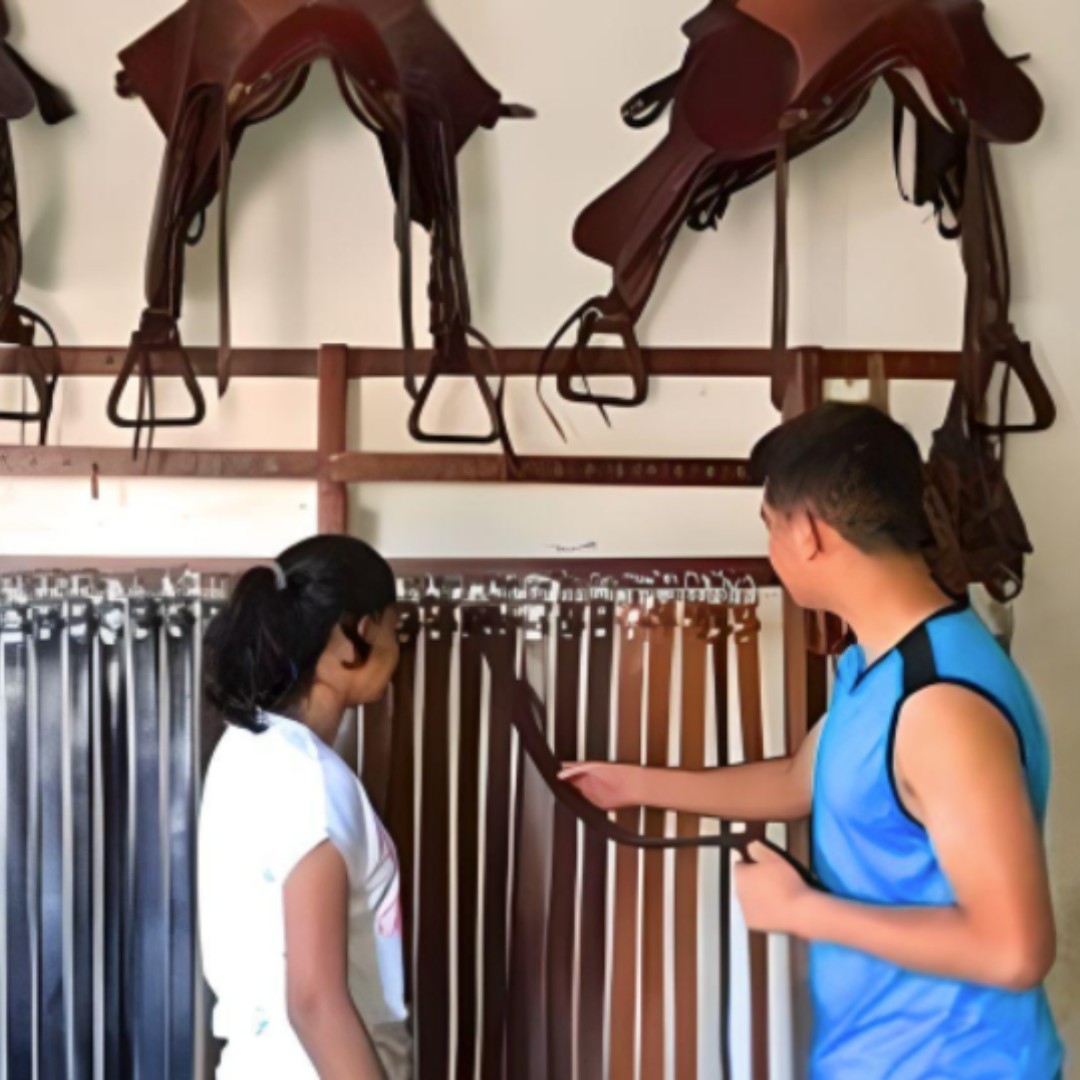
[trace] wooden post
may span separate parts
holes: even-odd
[[[348,407],[348,348],[342,345],[327,345],[320,349],[318,359],[318,504],[317,519],[319,533],[346,533],[348,526],[348,487],[332,479],[330,469],[332,456],[346,452],[347,411]]]
[[[797,751],[814,723],[822,716],[827,704],[827,659],[810,651],[809,613],[802,610],[785,591],[783,617],[785,688],[785,726],[788,754]],[[808,1074],[811,1029],[811,1011],[808,990],[808,951],[805,943],[792,938],[791,956],[793,1035],[793,1074],[798,1080]],[[786,354],[789,367],[784,384],[782,418],[787,420],[819,405],[824,397],[819,353],[812,349]],[[793,856],[805,863],[809,860],[809,830],[805,824],[789,825],[788,846]]]

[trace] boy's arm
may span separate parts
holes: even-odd
[[[560,777],[573,785],[592,801],[607,810],[640,805],[737,821],[793,821],[808,817],[810,810],[814,759],[820,723],[812,731],[794,756],[741,765],[701,770],[683,770],[600,763],[581,763],[565,767]]]
[[[902,708],[894,759],[898,791],[909,811],[924,824],[955,897],[955,904],[930,907],[884,907],[845,900],[806,888],[785,863],[766,849],[750,848],[755,862],[737,867],[737,883],[748,922],[757,929],[773,929],[848,946],[925,973],[1019,990],[1041,983],[1054,959],[1055,935],[1043,846],[1031,805],[1014,730],[1005,717],[984,698],[961,687],[938,685],[919,692]]]

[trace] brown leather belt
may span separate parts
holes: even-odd
[[[734,610],[735,631],[739,684],[740,716],[744,759],[747,763],[764,760],[764,735],[762,721],[759,638],[760,624],[755,607],[741,606]],[[749,937],[752,1042],[752,1074],[755,1080],[769,1080],[769,1002],[768,940],[765,934],[750,932]],[[751,839],[765,840],[765,825],[750,823],[746,836]]]
[[[607,872],[608,868],[607,841],[599,834],[588,830],[584,838],[580,938],[580,988],[577,1080],[604,1080],[604,1012],[606,981]],[[612,601],[600,600],[591,603],[589,611],[589,646],[586,706],[585,756],[587,760],[606,760],[610,757],[612,676],[614,649],[614,607]]]
[[[573,1077],[575,1050],[573,1022],[574,1009],[566,1006],[574,1000],[576,886],[577,882],[577,820],[561,802],[554,807],[547,964],[548,1062],[550,1076]],[[557,622],[555,687],[555,729],[554,752],[560,761],[574,761],[578,755],[578,732],[582,637],[584,625],[584,607],[579,603],[566,603],[560,606]]]
[[[622,846],[616,850],[612,978],[609,1030],[609,1080],[636,1080],[636,1059],[638,961],[637,950],[641,857],[638,849]],[[621,616],[616,761],[639,765],[642,760],[642,709],[644,686],[644,632],[623,612]],[[616,821],[622,828],[636,832],[640,829],[642,813],[639,808],[627,808],[616,813]]]
[[[642,1076],[662,1077],[666,1068],[664,1012],[665,990],[665,968],[664,957],[666,917],[664,887],[665,856],[662,852],[646,853],[644,860],[642,968],[642,1001],[641,1066]],[[648,707],[646,737],[646,764],[650,766],[668,765],[669,713],[675,606],[668,604],[660,608],[648,622]],[[665,812],[648,808],[644,813],[646,835],[656,838],[664,837]]]
[[[449,1064],[450,936],[450,787],[449,695],[451,656],[456,625],[452,606],[436,601],[427,601],[424,613],[424,721],[421,774],[419,890],[417,933],[417,955],[423,958],[424,978],[416,983],[417,1080],[445,1080]]]
[[[698,910],[698,851],[690,850],[677,854],[675,866],[675,1080],[697,1080],[698,1070],[697,1052],[698,1002],[697,986]],[[687,604],[681,634],[682,654],[682,712],[680,768],[692,770],[702,769],[705,763],[706,675],[708,644],[703,607]],[[679,816],[677,834],[684,837],[700,836],[700,817],[684,814]]]
[[[402,607],[398,633],[401,650],[400,662],[394,676],[392,704],[392,752],[390,766],[390,780],[386,806],[386,824],[397,848],[401,878],[400,888],[405,966],[406,999],[411,1001],[415,975],[415,949],[413,945],[413,921],[415,901],[415,752],[416,697],[415,690],[419,611],[414,605]]]
[[[365,789],[373,806],[380,817],[384,815],[387,803],[392,757],[393,725],[391,713],[391,699],[388,693],[377,701],[364,706],[361,724],[360,739],[362,743],[361,777]]]

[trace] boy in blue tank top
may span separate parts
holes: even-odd
[[[916,444],[904,428],[871,406],[828,404],[779,426],[755,447],[750,466],[765,486],[763,509],[772,564],[790,594],[804,608],[834,612],[852,628],[858,641],[840,657],[828,714],[792,757],[699,772],[592,763],[569,766],[562,775],[602,808],[641,805],[735,820],[792,822],[810,818],[814,888],[787,861],[764,845],[750,845],[751,860],[736,867],[736,888],[746,921],[752,929],[794,935],[810,941],[810,988],[815,1020],[809,1072],[814,1080],[1055,1080],[1062,1068],[1062,1047],[1041,985],[1054,960],[1055,934],[1042,836],[1049,787],[1049,748],[1036,702],[1018,669],[968,606],[951,600],[934,581],[922,553],[926,538],[921,461]]]

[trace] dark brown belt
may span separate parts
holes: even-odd
[[[739,684],[740,714],[744,761],[751,762],[764,760],[759,642],[760,624],[755,607],[741,606],[735,609],[734,615]],[[769,1080],[769,1002],[768,940],[765,934],[750,932],[749,937],[753,1080]],[[765,840],[765,825],[754,823],[748,827],[747,838]]]
[[[547,1004],[548,1028],[548,1064],[550,1076],[573,1078],[575,1052],[572,1003],[574,992],[574,960],[577,870],[577,822],[570,809],[557,802],[554,808],[549,918]],[[559,609],[556,632],[555,711],[554,752],[560,761],[574,761],[578,755],[578,724],[582,635],[584,624],[584,607],[578,603],[564,603]]]
[[[577,1080],[604,1080],[604,1012],[606,981],[607,870],[608,866],[607,840],[590,829],[584,836],[580,940],[580,990]],[[591,602],[586,703],[585,757],[589,760],[607,760],[610,756],[612,679],[614,644],[614,610],[612,602],[602,600]]]
[[[664,1004],[665,998],[665,930],[666,920],[664,886],[665,855],[659,851],[645,854],[643,897],[641,1076],[662,1077],[666,1069]],[[648,622],[648,707],[646,737],[646,764],[656,767],[669,765],[669,712],[674,630],[674,606],[669,604],[660,608]],[[645,835],[658,839],[664,838],[665,811],[647,809],[644,815]]]
[[[392,764],[393,720],[391,713],[391,696],[390,692],[377,701],[364,706],[361,722],[360,739],[362,746],[361,777],[366,792],[376,812],[382,817],[386,810]]]
[[[456,825],[458,841],[456,867],[457,884],[458,958],[456,987],[457,1031],[456,1067],[452,1075],[472,1079],[475,1069],[478,1014],[477,956],[480,808],[481,697],[483,659],[479,635],[482,631],[483,611],[475,607],[461,609],[459,700],[458,807]],[[495,947],[495,941],[488,941],[488,947]]]
[[[406,998],[411,1001],[415,977],[415,951],[413,934],[415,898],[415,748],[416,700],[415,689],[419,611],[414,605],[403,607],[398,632],[401,649],[400,661],[394,677],[392,703],[392,748],[389,785],[386,806],[386,824],[397,849],[401,874],[400,891],[402,916]]]
[[[698,1070],[697,1052],[698,1002],[697,988],[698,908],[698,851],[690,850],[677,854],[675,868],[675,1080],[697,1080]],[[698,605],[687,604],[681,637],[682,649],[682,713],[680,767],[689,770],[701,770],[705,765],[706,677],[708,644],[704,610]],[[678,836],[695,837],[700,836],[700,817],[683,814],[678,817]]]
[[[637,950],[641,855],[637,849],[623,846],[616,851],[611,1003],[609,1027],[609,1080],[636,1080],[636,1046],[638,967]],[[616,761],[636,765],[642,762],[642,709],[644,685],[644,632],[623,613],[621,624]],[[616,822],[623,828],[636,833],[641,827],[641,809],[629,808],[616,813]]]
[[[416,983],[417,1080],[445,1080],[449,1066],[450,936],[450,778],[449,695],[451,656],[456,625],[452,606],[435,601],[427,601],[424,613],[424,718],[421,775],[419,888],[417,932],[417,955],[423,958],[424,978]]]
[[[548,936],[548,905],[551,856],[551,792],[559,768],[547,744],[545,709],[529,695],[529,685],[546,685],[547,624],[545,620],[526,627],[524,678],[519,682],[512,668],[499,665],[492,646],[487,647],[493,675],[493,687],[502,684],[504,696],[514,698],[506,716],[513,720],[520,739],[515,820],[514,871],[506,1080],[551,1080],[547,1059],[546,959]],[[525,759],[537,753],[548,754],[549,773],[528,768]]]

